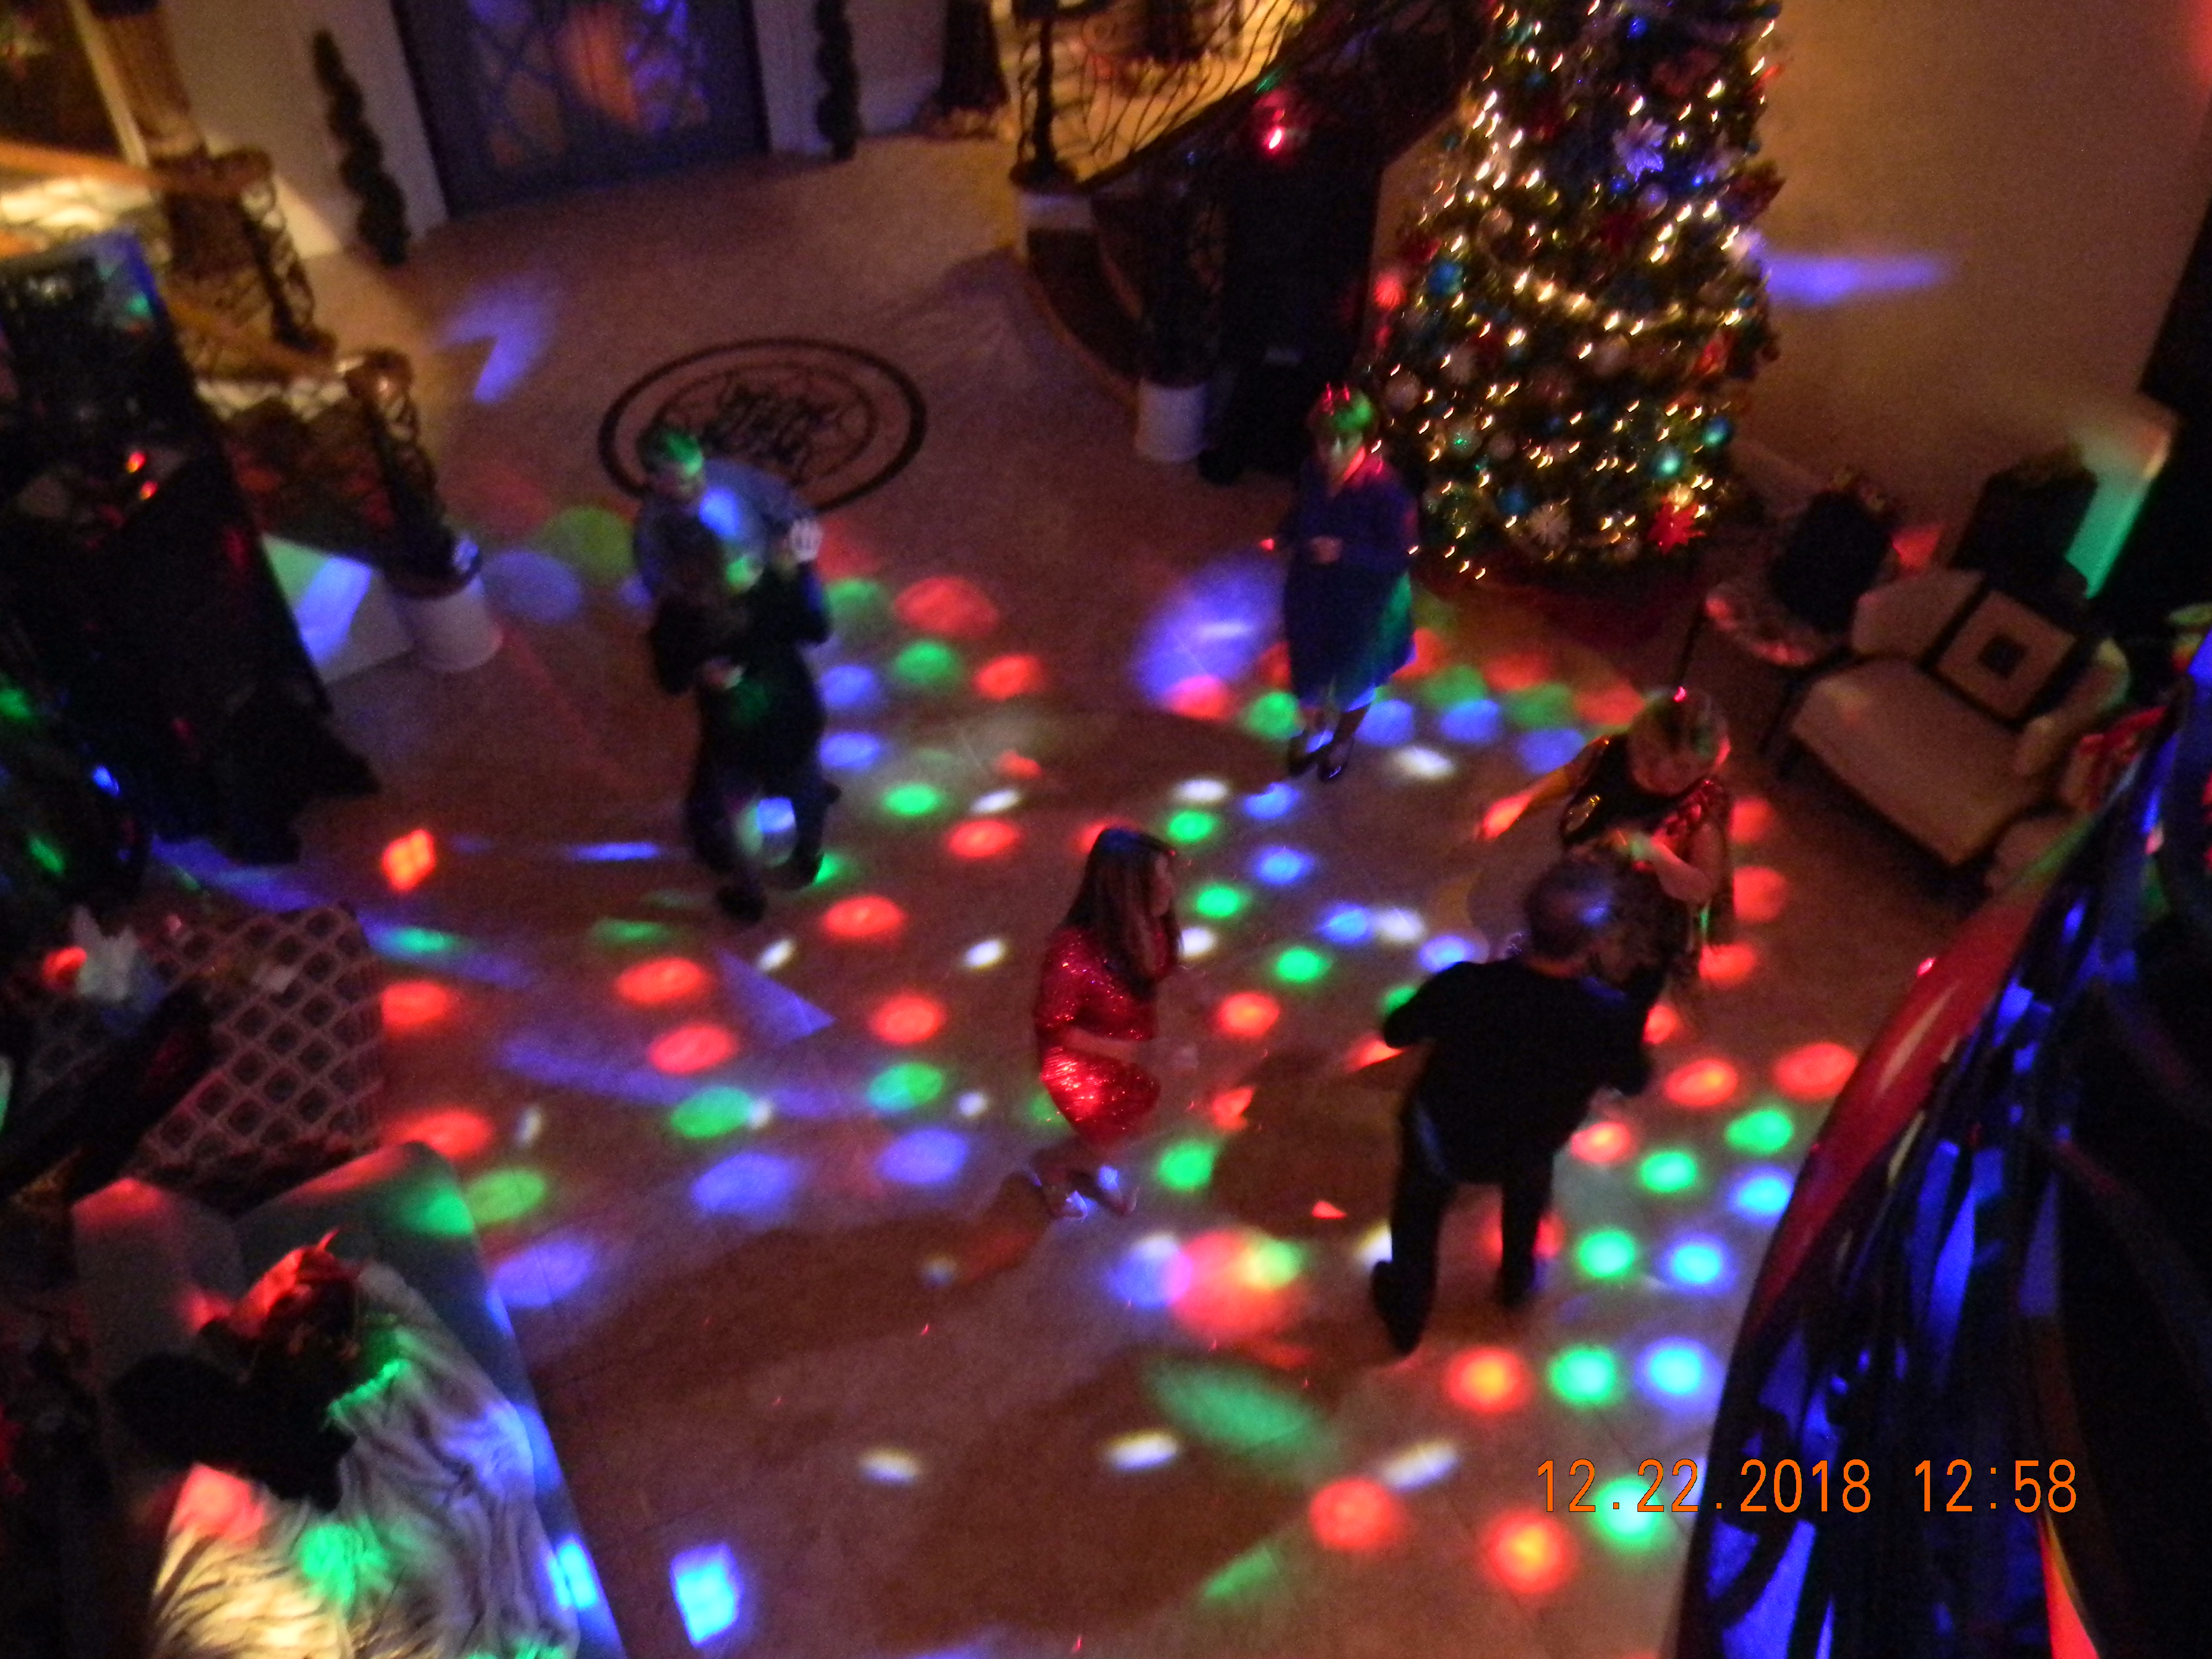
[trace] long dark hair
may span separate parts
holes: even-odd
[[[1172,858],[1174,848],[1155,836],[1129,828],[1110,827],[1100,832],[1091,848],[1077,894],[1062,924],[1085,931],[1096,940],[1119,977],[1140,996],[1150,997],[1158,982],[1180,963],[1180,924],[1173,908],[1156,921],[1150,903],[1152,872],[1160,858]],[[1148,971],[1155,936],[1161,953],[1158,972]]]

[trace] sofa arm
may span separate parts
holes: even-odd
[[[1850,633],[1851,649],[1861,657],[1917,658],[1931,647],[1954,615],[1979,586],[1981,580],[1973,573],[1945,569],[1929,572],[1869,589],[1856,603]]]
[[[2124,702],[2130,678],[2125,657],[2115,643],[2102,640],[2064,698],[2055,708],[2029,721],[2021,731],[2014,752],[2011,769],[2015,776],[2025,779],[2052,774],[2081,738],[2114,714]]]

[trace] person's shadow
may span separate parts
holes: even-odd
[[[1272,1054],[1243,1079],[1254,1091],[1241,1126],[1223,1142],[1216,1160],[1209,1196],[1221,1207],[1253,1227],[1282,1237],[1355,1237],[1387,1216],[1397,1152],[1396,1114],[1408,1066],[1404,1057],[1346,1074],[1326,1054],[1291,1050]]]

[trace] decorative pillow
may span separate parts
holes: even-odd
[[[1967,701],[2007,725],[2017,725],[2033,713],[2061,672],[2074,665],[2079,637],[2000,592],[1987,589],[1965,611],[1938,646],[1929,672]]]

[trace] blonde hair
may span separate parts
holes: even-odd
[[[1669,692],[1656,693],[1645,702],[1628,726],[1629,734],[1673,756],[1695,757],[1708,770],[1718,765],[1727,754],[1729,744],[1727,719],[1717,700],[1704,690],[1679,686]]]

